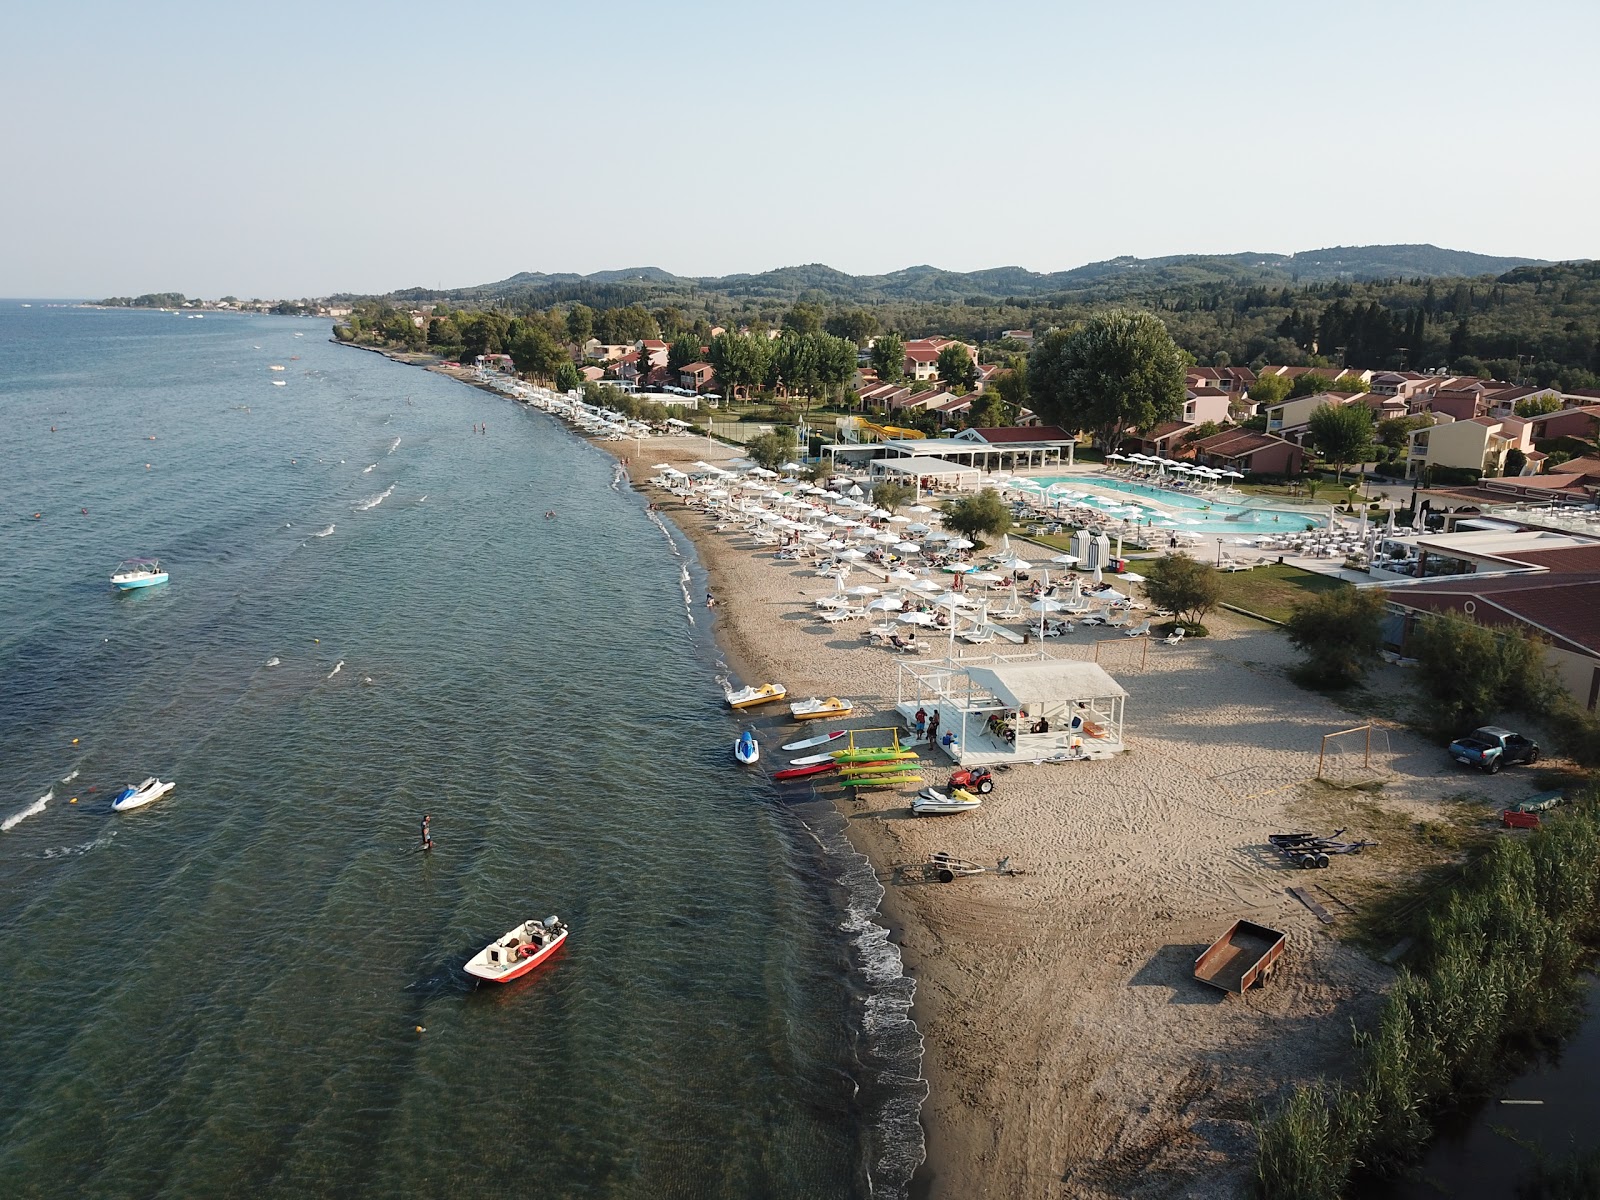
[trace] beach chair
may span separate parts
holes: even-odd
[[[1113,610],[1106,618],[1104,623],[1109,628],[1122,629],[1131,622],[1131,613],[1125,609],[1118,608]]]
[[[982,627],[965,632],[960,635],[965,641],[974,644],[983,644],[993,641],[995,636],[993,630],[986,627]]]
[[[1185,636],[1185,629],[1181,626],[1177,626],[1174,631],[1163,640],[1166,645],[1174,645],[1183,641]]]
[[[1138,625],[1123,631],[1125,636],[1130,637],[1136,637],[1148,635],[1150,633],[1152,624],[1151,620],[1147,619]]]

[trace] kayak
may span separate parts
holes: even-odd
[[[835,751],[831,756],[840,764],[879,762],[916,759],[918,755],[916,751],[908,749],[901,750],[890,747],[863,747],[852,750]]]
[[[851,764],[839,764],[840,774],[847,777],[901,772],[920,769],[920,763],[905,761],[888,761],[882,762]]]
[[[750,765],[759,760],[759,746],[752,730],[745,730],[734,743],[734,756],[741,764]]]
[[[907,772],[889,775],[872,775],[845,781],[845,786],[858,789],[863,788],[898,786],[903,784],[920,783],[922,776],[913,772]]]
[[[802,767],[824,764],[837,767],[837,762],[832,754],[825,753],[790,760],[791,766]]]
[[[785,751],[796,751],[824,745],[833,740],[846,736],[846,731],[840,730],[782,745],[781,749]]]
[[[779,781],[803,778],[829,772],[837,769],[837,765],[831,761],[786,769],[775,772],[771,777],[775,780]]]

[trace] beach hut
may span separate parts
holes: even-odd
[[[911,728],[916,710],[940,712],[941,749],[963,766],[1107,758],[1122,752],[1125,691],[1099,664],[1065,659],[1010,660],[997,655],[989,660],[948,660],[943,663],[904,662],[900,664],[897,709]]]

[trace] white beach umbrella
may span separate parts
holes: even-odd
[[[1025,571],[1030,569],[1032,564],[1014,555],[1012,555],[999,561],[999,565],[1011,571]]]
[[[859,597],[874,596],[879,595],[879,589],[866,584],[862,584],[853,586],[845,591],[846,595]]]
[[[865,559],[867,555],[858,549],[854,548],[849,548],[841,551],[836,557],[854,562]]]
[[[983,584],[984,586],[988,586],[1003,582],[1003,577],[991,572],[979,572],[966,576],[969,581]]]
[[[671,469],[671,464],[662,463],[660,464],[654,464],[652,469],[657,470],[666,470]]]
[[[915,573],[903,568],[898,568],[887,576],[888,579],[900,582],[916,582],[919,578]]]
[[[887,520],[891,523],[909,523],[911,519],[910,517],[898,514],[888,516]]]
[[[812,542],[823,542],[828,539],[828,535],[824,532],[817,530],[812,530],[801,535],[803,539]]]
[[[791,471],[798,471],[803,469],[800,463],[793,462],[787,462],[780,465],[780,470],[788,472]]]
[[[847,544],[843,541],[836,538],[831,538],[824,543],[824,548],[833,551],[841,551],[846,549]]]
[[[866,605],[867,611],[878,611],[891,612],[901,610],[904,606],[904,601],[897,597],[882,597],[871,601]]]
[[[909,507],[908,511],[921,514],[930,513],[934,511],[929,505],[917,504]]]
[[[848,490],[848,495],[855,498],[860,498],[865,494],[859,485],[852,485]]]
[[[1063,611],[1067,606],[1063,603],[1051,598],[1041,598],[1028,606],[1031,611],[1042,613],[1046,613]]]
[[[891,513],[888,510],[880,508],[872,508],[868,510],[867,515],[876,519],[887,519],[891,517]]]
[[[1073,555],[1064,553],[1052,557],[1050,561],[1056,563],[1066,565],[1074,565],[1078,563],[1079,559]]]
[[[901,613],[898,619],[902,623],[926,627],[930,627],[936,624],[936,619],[933,614],[925,612]]]
[[[946,572],[954,574],[967,574],[973,572],[977,569],[975,565],[968,563],[950,563],[944,565],[940,569]]]
[[[1114,452],[1106,456],[1108,461],[1128,461],[1128,456],[1123,455],[1119,452]]]
[[[919,553],[922,549],[922,544],[917,542],[909,541],[895,543],[895,549],[903,553]]]
[[[949,539],[948,545],[955,550],[974,548],[975,543],[964,537],[954,537]]]
[[[895,543],[900,539],[898,534],[887,531],[873,534],[871,540],[885,545]]]
[[[906,532],[911,533],[925,533],[929,532],[931,527],[924,523],[911,523],[906,526]]]
[[[951,541],[951,535],[942,531],[933,531],[928,533],[924,540],[927,542],[932,542],[945,543]],[[908,527],[908,532],[913,527]]]
[[[924,593],[938,593],[944,590],[942,584],[932,579],[920,579],[915,582],[908,585],[911,588]]]
[[[1135,572],[1123,572],[1118,578],[1131,582],[1144,582],[1146,577]]]

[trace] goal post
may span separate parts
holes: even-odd
[[[1316,779],[1351,778],[1387,773],[1381,762],[1389,757],[1388,730],[1380,726],[1368,723],[1323,734],[1321,739]]]

